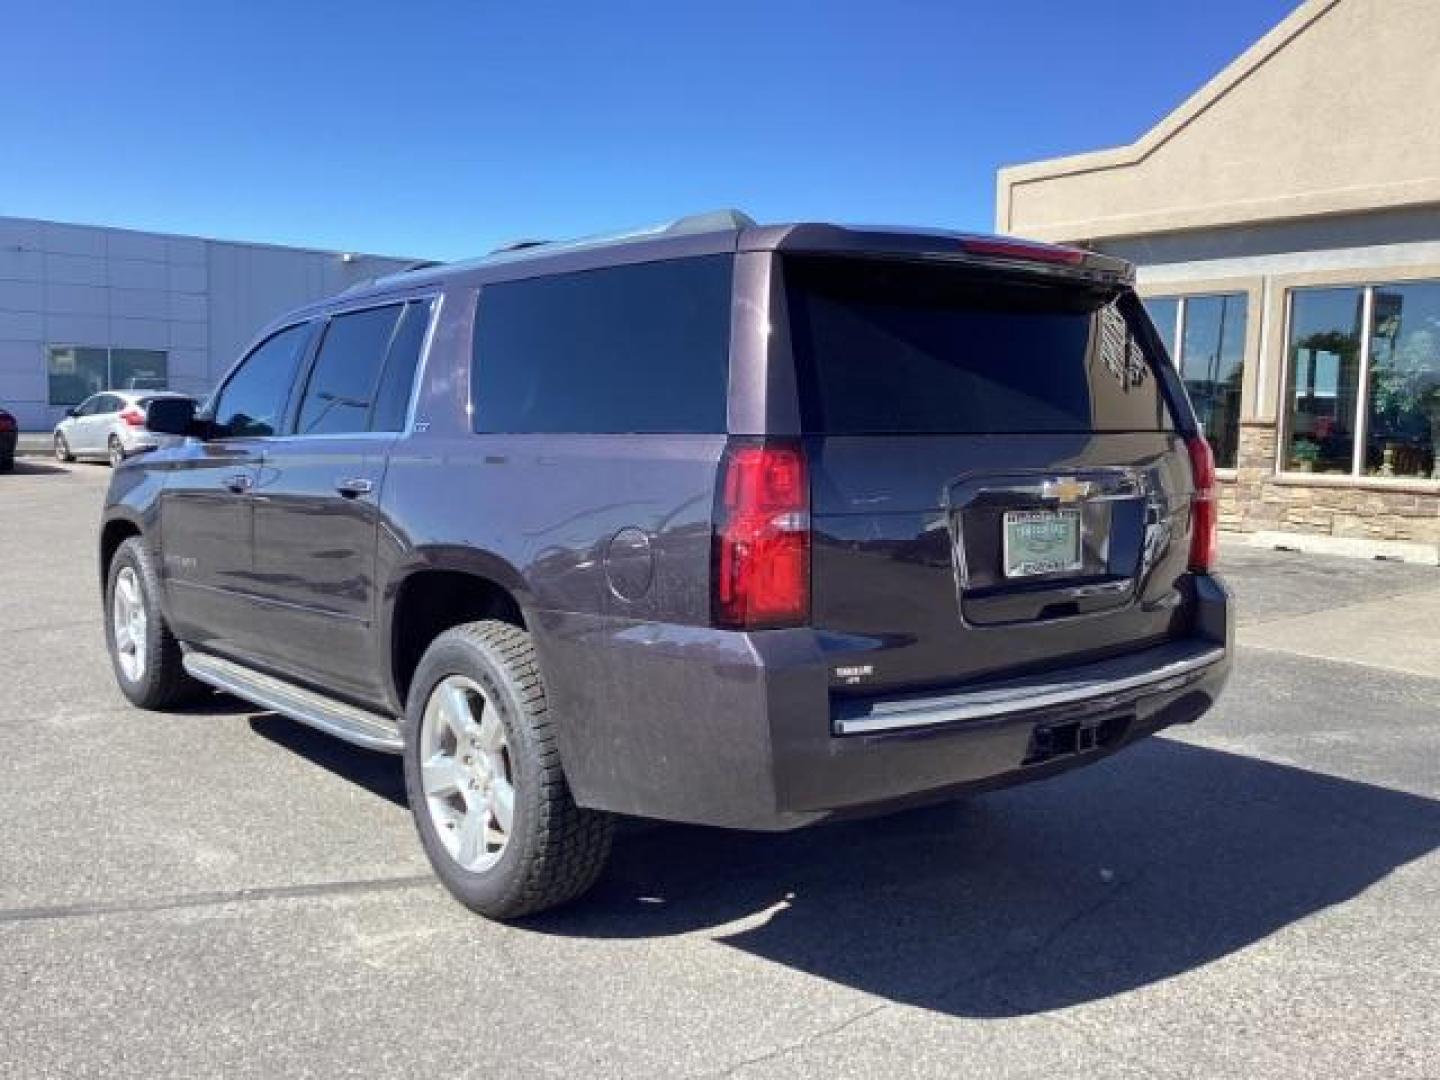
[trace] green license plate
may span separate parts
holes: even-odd
[[[1080,510],[1007,511],[1003,518],[1003,545],[1004,573],[1007,578],[1015,578],[1076,571],[1082,567]]]

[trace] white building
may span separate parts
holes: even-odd
[[[23,430],[45,430],[78,401],[99,389],[162,386],[198,395],[207,392],[263,324],[292,307],[340,291],[352,283],[412,265],[411,259],[293,248],[15,218],[0,217],[0,405],[15,414]]]

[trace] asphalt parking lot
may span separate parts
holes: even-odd
[[[413,835],[396,760],[350,748],[224,697],[186,715],[150,715],[130,708],[115,689],[104,653],[92,550],[107,468],[23,462],[0,482],[0,792],[0,1077],[598,1076],[655,1077],[1440,1077],[1440,569],[1226,548],[1244,623],[1235,677],[1223,705],[1202,723],[1058,780],[898,817],[768,837],[635,823],[621,831],[612,868],[588,902],[520,927],[500,927],[467,914],[433,882]]]

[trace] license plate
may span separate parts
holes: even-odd
[[[1003,515],[1003,547],[1004,573],[1007,578],[1014,578],[1075,571],[1082,567],[1080,514],[1078,510],[1044,510],[1040,511],[1009,511]]]

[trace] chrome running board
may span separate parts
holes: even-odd
[[[364,748],[397,754],[402,752],[403,743],[398,724],[394,719],[353,706],[219,657],[188,650],[183,657],[183,667],[192,677],[213,687]]]

